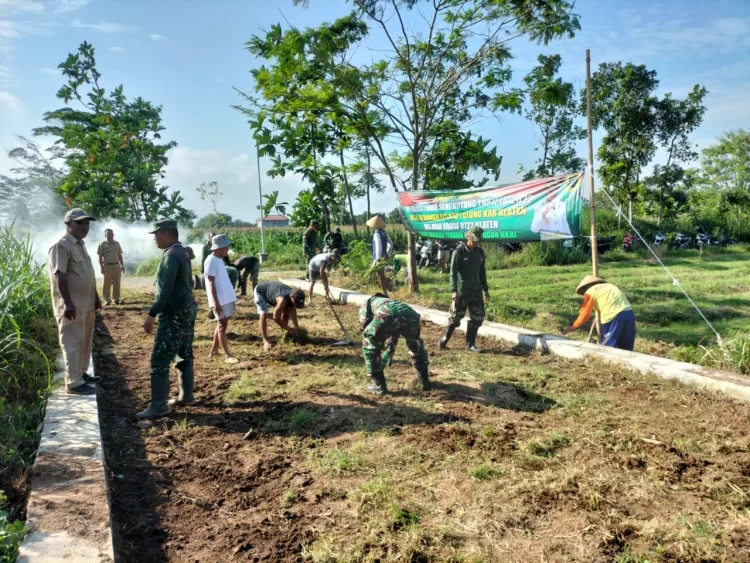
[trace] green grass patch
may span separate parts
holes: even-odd
[[[235,403],[246,400],[258,398],[261,394],[261,393],[255,380],[248,372],[242,372],[239,378],[233,381],[225,396],[226,403]]]
[[[492,463],[483,463],[474,467],[469,470],[469,475],[474,478],[481,481],[488,481],[496,479],[502,476],[502,471]]]
[[[557,432],[552,432],[545,438],[541,440],[531,440],[526,445],[529,453],[538,457],[548,459],[557,456],[562,449],[570,445],[570,440],[564,434]]]

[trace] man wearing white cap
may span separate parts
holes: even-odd
[[[206,259],[204,265],[208,302],[214,314],[214,318],[218,323],[214,334],[212,347],[209,358],[213,358],[218,352],[220,345],[224,350],[226,363],[238,363],[237,359],[231,356],[228,345],[227,330],[229,319],[234,315],[236,308],[236,298],[233,285],[228,275],[224,260],[229,251],[230,242],[225,235],[220,234],[213,237],[210,249],[212,253]]]
[[[67,394],[86,395],[96,392],[92,384],[98,382],[101,378],[86,373],[91,355],[96,311],[101,310],[101,301],[97,291],[94,267],[85,246],[83,239],[88,235],[90,221],[96,221],[81,208],[72,208],[65,214],[66,233],[49,249],[48,261],[53,308],[58,327],[59,339],[65,367],[65,381]]]
[[[588,275],[581,281],[575,292],[585,297],[577,319],[569,326],[562,330],[563,334],[567,334],[582,327],[594,311],[599,312],[601,320],[601,345],[633,351],[636,331],[636,320],[630,302],[621,290],[614,285],[596,276]]]

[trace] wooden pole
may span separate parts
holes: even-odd
[[[590,49],[586,49],[586,80],[587,102],[587,121],[588,143],[588,167],[590,210],[590,227],[593,276],[598,276],[598,257],[594,187],[593,146],[591,104],[591,92]],[[601,342],[601,325],[598,311],[595,316],[595,325]],[[593,333],[593,326],[589,336],[589,342]]]

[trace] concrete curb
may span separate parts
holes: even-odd
[[[728,396],[745,401],[750,403],[750,378],[739,375],[641,353],[626,351],[568,339],[558,335],[546,334],[503,324],[485,321],[479,331],[479,335],[491,337],[527,348],[532,348],[564,358],[576,360],[591,358],[623,367],[630,370],[646,374],[651,374],[663,379],[674,379],[693,386],[722,392]],[[329,286],[333,297],[345,303],[364,304],[370,296],[353,291]],[[416,305],[410,305],[427,321],[442,326],[448,326],[448,313]],[[291,287],[298,287],[307,290],[309,283],[301,279],[282,279],[281,281]],[[325,295],[322,284],[316,284],[315,294]],[[465,330],[467,321],[465,318],[458,330]]]
[[[108,563],[114,560],[110,522],[109,500],[106,483],[96,395],[82,396],[67,395],[64,385],[57,385],[48,398],[43,429],[32,477],[32,491],[29,499],[27,522],[29,533],[20,547],[18,563]],[[62,371],[55,374],[55,382],[65,379]],[[93,374],[93,361],[87,373]]]

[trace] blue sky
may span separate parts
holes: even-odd
[[[194,189],[203,181],[217,180],[225,195],[219,207],[236,217],[254,221],[257,217],[257,171],[250,133],[242,116],[230,107],[240,101],[232,87],[247,91],[253,88],[249,70],[259,65],[244,48],[245,41],[276,23],[310,27],[345,14],[350,7],[342,0],[311,0],[309,9],[292,7],[292,0],[119,0],[0,0],[0,149],[0,173],[12,166],[4,153],[14,146],[13,134],[29,135],[32,128],[40,125],[42,113],[61,106],[54,94],[63,82],[56,67],[85,40],[95,45],[99,70],[107,87],[123,84],[128,97],[141,96],[164,107],[165,138],[177,141],[178,147],[171,152],[166,184],[181,191],[189,206],[201,215],[208,211]],[[560,53],[563,58],[563,76],[579,87],[585,84],[585,49],[592,49],[592,69],[602,62],[620,61],[646,65],[659,73],[660,91],[683,97],[697,82],[709,89],[705,122],[692,138],[702,149],[725,130],[750,126],[750,0],[695,0],[647,1],[579,0],[575,9],[581,16],[582,30],[574,40],[559,41],[545,48],[525,41],[513,41],[515,83],[533,67],[538,53]],[[499,121],[486,118],[472,128],[493,141],[504,158],[500,183],[516,181],[519,164],[529,167],[534,164],[536,142],[531,124],[521,117],[506,115]],[[277,189],[290,204],[305,183],[293,177],[273,179],[263,178],[264,191]],[[374,209],[391,210],[396,204],[389,192],[373,202]],[[376,50],[379,39],[373,39],[367,46]],[[357,212],[365,209],[363,201],[357,203]],[[371,50],[361,56],[375,56]]]

